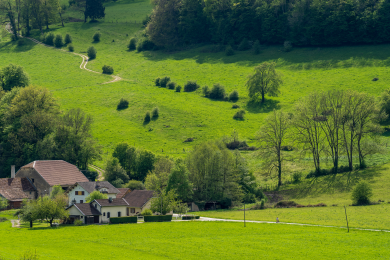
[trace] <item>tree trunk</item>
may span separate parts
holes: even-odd
[[[64,24],[61,13],[60,11],[59,14],[62,24],[62,27],[64,27]]]
[[[262,99],[261,103],[263,104],[265,101],[265,94],[263,90],[261,94],[262,95]]]
[[[278,186],[279,188],[282,184],[282,179],[281,181],[282,175],[282,164],[281,160],[280,149],[278,152]]]
[[[30,228],[33,228],[33,221],[30,221]]]

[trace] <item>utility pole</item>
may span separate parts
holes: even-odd
[[[346,206],[344,206],[346,219],[348,231],[349,234],[349,227],[347,215],[346,208]]]
[[[244,203],[244,227],[246,227],[246,223],[245,214],[245,201]]]

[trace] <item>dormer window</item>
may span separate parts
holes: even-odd
[[[106,188],[101,188],[99,191],[102,193],[108,193],[108,189]]]

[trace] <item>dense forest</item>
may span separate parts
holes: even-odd
[[[288,41],[297,46],[310,46],[379,43],[390,42],[390,1],[386,0],[355,1],[349,0],[223,0],[154,0],[154,8],[147,29],[150,38],[157,46],[165,46],[206,42],[235,45],[239,43],[246,38],[251,41],[259,40],[263,44],[280,44]]]

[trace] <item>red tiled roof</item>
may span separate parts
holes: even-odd
[[[84,174],[80,172],[76,166],[62,160],[50,160],[46,161],[35,161],[28,164],[21,168],[33,168],[48,182],[50,186],[59,185],[71,185],[77,182],[88,182],[88,179],[84,175]]]
[[[146,190],[134,190],[124,196],[124,200],[126,200],[129,205],[129,207],[136,207],[140,208],[144,206],[150,199],[154,197],[154,191]]]
[[[128,206],[128,204],[124,199],[120,198],[118,199],[113,199],[112,198],[111,203],[109,199],[100,199],[94,200],[101,206]]]
[[[19,200],[19,201],[23,199],[28,198],[24,191],[28,192],[31,191],[35,191],[36,189],[32,183],[25,177],[21,178],[8,178],[0,179],[0,194],[5,198],[8,200],[13,201]]]
[[[126,193],[127,192],[131,190],[128,188],[116,188],[121,192],[117,194],[116,197],[117,198],[123,198]]]

